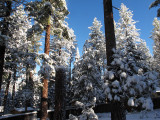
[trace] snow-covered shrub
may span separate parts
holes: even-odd
[[[94,113],[93,106],[86,106],[82,103],[78,101],[76,101],[76,106],[80,106],[83,110],[82,109],[82,114],[78,116],[75,116],[71,114],[69,116],[69,120],[98,120],[98,116]],[[95,103],[97,101],[94,101],[94,105]]]

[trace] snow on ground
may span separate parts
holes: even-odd
[[[128,120],[160,120],[160,109],[157,109],[153,111],[149,111],[145,113],[146,112],[141,112],[127,113],[126,117],[127,119]],[[99,119],[97,120],[111,120],[111,114],[109,113],[97,113]]]

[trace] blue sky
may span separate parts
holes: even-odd
[[[69,13],[67,22],[68,20],[69,25],[75,32],[76,37],[78,41],[78,46],[80,50],[81,55],[82,53],[83,45],[84,43],[89,37],[90,30],[87,28],[90,26],[92,26],[92,24],[94,17],[97,17],[98,20],[101,21],[102,25],[103,25],[102,30],[104,34],[104,21],[103,4],[103,0],[67,0],[67,3],[70,14]],[[153,40],[149,38],[151,34],[151,32],[153,28],[152,23],[155,16],[156,18],[157,8],[153,8],[149,10],[149,5],[155,0],[112,0],[113,2],[113,6],[120,8],[121,3],[123,3],[132,11],[133,11],[134,16],[133,17],[134,20],[137,21],[136,25],[137,29],[140,29],[140,37],[146,41],[151,53],[153,52],[152,48],[153,42]],[[114,9],[114,20],[117,22],[119,18],[119,11]]]

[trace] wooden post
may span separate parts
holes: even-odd
[[[65,117],[66,119],[65,113],[66,109],[65,111],[65,92],[66,92],[65,88],[65,84],[66,78],[65,69],[63,68],[57,68],[56,71],[56,76],[55,81],[56,79],[55,86],[55,107],[54,116],[54,120],[66,120]]]

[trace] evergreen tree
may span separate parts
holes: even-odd
[[[88,28],[92,31],[91,32],[89,35],[90,39],[88,40],[87,41],[87,47],[91,49],[92,51],[91,55],[92,54],[93,55],[96,62],[96,66],[98,67],[100,74],[103,69],[103,66],[104,62],[106,59],[106,50],[104,36],[102,33],[101,28],[102,27],[101,22],[96,19],[98,18],[94,18],[93,24],[94,25]]]
[[[116,45],[120,48],[114,51],[112,66],[109,66],[107,71],[105,80],[106,80],[104,87],[105,88],[105,92],[109,101],[122,102],[128,102],[128,105],[136,107],[141,105],[145,108],[148,109],[152,109],[153,106],[148,106],[151,108],[148,108],[145,101],[149,101],[151,100],[150,96],[155,89],[156,85],[155,86],[155,81],[157,78],[157,73],[151,70],[149,66],[149,62],[146,64],[150,57],[148,49],[146,47],[145,43],[139,38],[137,30],[135,27],[134,23],[135,23],[132,19],[132,14],[124,4],[121,5],[120,16],[119,26],[118,28],[119,32],[117,32],[117,37],[118,45]],[[122,44],[118,41],[122,41],[123,46]],[[120,34],[123,33],[124,31],[124,34]]]
[[[63,27],[63,22],[65,18],[65,17],[68,13],[66,2],[65,0],[43,0],[41,1],[37,1],[28,3],[26,9],[31,12],[29,12],[29,15],[34,17],[34,21],[35,19],[38,23],[38,26],[42,26],[42,32],[45,28],[46,33],[45,40],[45,53],[43,57],[41,58],[44,58],[43,65],[41,68],[40,72],[39,72],[43,78],[42,77],[43,81],[42,100],[42,107],[41,112],[42,110],[42,115],[41,119],[47,119],[47,111],[48,107],[47,103],[48,95],[48,79],[50,78],[50,74],[48,74],[53,68],[53,62],[46,60],[49,59],[49,50],[50,44],[49,46],[50,40],[50,33],[52,34],[51,30],[52,30],[54,31],[52,32],[57,34],[64,30]]]
[[[148,48],[147,49],[146,42],[139,37],[138,28],[137,30],[135,24],[136,22],[132,19],[133,15],[132,12],[123,4],[121,4],[121,9],[119,13],[120,13],[120,19],[116,26],[115,32],[116,31],[117,48],[120,49],[125,52],[126,55],[129,55],[132,50],[133,45],[135,49],[133,49],[133,52],[136,48],[138,52],[139,51],[140,52],[136,54],[140,54],[136,56],[141,58],[137,58],[138,59],[142,58],[141,59],[141,63],[144,67],[147,63],[148,70],[150,66],[151,65],[149,65],[151,61],[151,55]],[[135,43],[135,47],[134,45]]]
[[[160,59],[160,54],[159,56],[160,48],[160,44],[159,46],[160,38],[160,22],[156,17],[153,22],[154,29],[152,31],[152,36],[151,37],[154,41],[153,52],[154,56],[153,65],[155,69],[159,72],[160,71],[159,66],[160,68],[160,61],[159,63]]]
[[[6,52],[5,63],[6,67],[10,68],[12,71],[16,71],[17,68],[19,70],[18,73],[19,74],[24,74],[22,70],[19,69],[23,69],[26,67],[26,63],[27,63],[32,66],[35,66],[35,62],[34,60],[35,56],[34,54],[30,54],[29,55],[28,50],[31,45],[30,41],[27,40],[27,32],[28,30],[31,26],[27,16],[22,5],[21,5],[16,8],[16,11],[14,11],[12,16],[11,16],[7,19],[9,24],[10,24],[9,29],[9,34],[10,38],[8,41]],[[16,79],[14,79],[13,83],[17,82],[16,81]],[[12,102],[14,103],[14,101]],[[14,106],[14,104],[12,105]],[[14,94],[13,95],[14,97]]]
[[[100,24],[95,18],[93,27],[90,27],[91,31],[90,36],[91,38],[85,42],[83,49],[83,52],[82,59],[76,62],[74,67],[73,70],[72,82],[73,88],[72,86],[72,91],[74,91],[73,100],[74,101],[79,101],[85,104],[85,106],[89,106],[94,104],[92,104],[94,98],[96,98],[97,102],[100,102],[101,98],[103,97],[101,87],[102,83],[101,78],[101,74],[100,67],[101,61],[99,61],[103,58],[99,58],[102,56],[96,56],[100,51],[99,45],[103,43],[103,36],[101,31],[100,30],[101,25]],[[86,91],[85,93],[82,91]],[[97,42],[97,46],[96,44]]]

